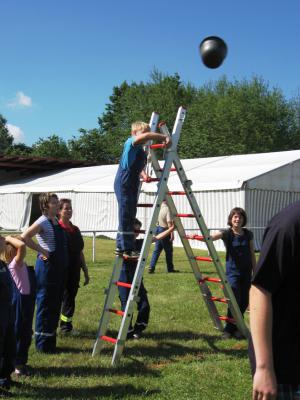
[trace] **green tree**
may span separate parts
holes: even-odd
[[[12,135],[10,134],[6,125],[7,122],[5,118],[0,114],[0,154],[3,155],[6,151],[12,144],[14,139]]]
[[[6,150],[5,154],[9,155],[22,156],[29,156],[31,155],[33,150],[32,149],[31,147],[26,145],[23,143],[19,143],[17,144],[13,144],[9,147]]]
[[[41,138],[35,143],[32,146],[32,151],[31,155],[38,157],[46,157],[66,159],[70,159],[71,157],[68,147],[66,143],[63,139],[56,135],[51,135],[45,139]]]

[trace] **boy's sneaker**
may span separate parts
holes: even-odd
[[[154,274],[155,272],[155,270],[149,267],[148,272],[150,274]]]
[[[31,375],[29,368],[25,365],[19,365],[15,367],[15,369],[14,374],[19,377],[27,377]]]
[[[122,256],[124,252],[124,251],[119,248],[116,248],[114,252],[114,254],[118,256]]]
[[[133,337],[135,340],[139,340],[142,336],[142,332],[135,332],[133,333]]]
[[[123,258],[126,260],[138,260],[138,259],[140,255],[140,253],[136,251],[124,251],[123,254]]]

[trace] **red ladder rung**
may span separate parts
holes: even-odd
[[[185,195],[187,194],[183,191],[169,191],[171,192],[167,192],[166,194],[171,196],[174,195]]]
[[[206,281],[216,283],[220,283],[222,282],[221,279],[218,278],[204,277],[197,282],[202,283],[204,283]]]
[[[142,182],[147,183],[155,182],[159,182],[160,180],[160,178],[154,178],[148,177],[148,178],[144,180],[143,178],[142,181]]]
[[[202,241],[200,240],[204,239],[204,236],[198,235],[188,235],[184,238],[191,240],[197,240]]]
[[[115,344],[116,342],[117,344],[117,339],[103,335],[104,336],[100,336],[100,339],[104,341],[110,342]]]
[[[177,171],[176,168],[172,168],[171,167],[170,172],[174,172]],[[158,170],[161,172],[164,170],[161,168]]]
[[[135,233],[143,234],[147,231],[144,230],[134,230]]]
[[[227,300],[229,299],[223,298],[212,296],[211,299],[213,301],[215,301],[228,304],[229,301]]]
[[[197,256],[196,255],[195,260],[202,261],[211,262],[213,261],[211,257],[207,257]]]
[[[165,148],[166,146],[167,145],[163,143],[161,144],[154,144],[150,145],[151,150],[152,149]]]
[[[217,317],[221,320],[235,324],[236,324],[235,320],[232,318],[230,318],[226,316],[219,316]]]
[[[153,206],[153,204],[141,203],[136,205],[138,206],[136,207],[143,207],[147,208],[148,207],[149,208]]]
[[[110,309],[112,308],[108,309],[108,311],[117,315],[122,316],[124,315],[124,312],[120,310],[114,309]]]
[[[125,287],[127,288],[131,288],[132,285],[131,284],[119,281],[118,281],[114,283],[117,285],[115,286]]]
[[[195,217],[195,215],[193,214],[184,214],[180,213],[175,215],[178,217],[187,218]]]

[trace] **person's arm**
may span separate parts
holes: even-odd
[[[33,250],[41,253],[47,258],[49,258],[49,252],[38,244],[39,243],[35,243],[32,239],[35,235],[41,232],[42,230],[41,226],[39,224],[33,223],[26,231],[21,234],[21,236],[27,246],[28,247]]]
[[[256,260],[254,248],[254,243],[252,239],[250,242],[250,250],[251,254],[252,266],[253,270],[255,269],[256,265]]]
[[[220,231],[215,233],[211,235],[210,236],[212,241],[218,240],[222,238],[223,234],[223,233],[224,232]],[[199,241],[205,242],[205,238],[203,237],[198,239],[200,240]]]
[[[270,400],[276,400],[277,386],[273,363],[272,338],[272,307],[271,294],[267,291],[258,286],[252,285],[250,292],[250,325],[256,361],[256,369],[253,381],[253,399]]]
[[[144,132],[146,133],[142,133],[139,135],[134,137],[134,140],[133,144],[135,145],[139,145],[147,143],[150,140],[154,140],[159,142],[163,142],[167,145],[165,146],[170,146],[172,142],[170,137],[167,135],[162,134],[154,132]]]
[[[155,236],[153,236],[152,241],[153,242],[157,242],[155,241],[161,240],[168,236],[173,232],[175,228],[174,224],[171,225],[173,226],[171,226],[166,230],[162,232]]]
[[[16,263],[17,266],[22,267],[24,264],[24,259],[26,255],[26,246],[24,242],[14,237],[10,236],[6,236],[5,239],[6,242],[10,244],[16,249],[17,249],[17,253],[14,259],[15,259]]]
[[[80,255],[81,263],[81,267],[84,274],[84,282],[83,284],[84,286],[88,284],[90,280],[88,269],[87,265],[86,264],[85,257],[83,251],[81,251]]]

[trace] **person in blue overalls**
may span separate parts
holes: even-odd
[[[31,375],[27,366],[29,348],[31,344],[32,334],[32,326],[35,304],[35,290],[36,285],[35,280],[35,275],[33,267],[27,266],[24,260],[26,255],[26,246],[20,236],[5,236],[6,243],[4,255],[6,261],[14,284],[13,296],[12,303],[14,308],[15,316],[16,353],[15,368],[15,374],[18,376],[26,376]]]
[[[13,283],[6,264],[2,259],[2,255],[5,248],[5,238],[0,235],[0,251],[1,255],[0,266],[0,396],[9,396],[9,392],[6,391],[10,389],[11,379],[11,374],[14,370],[16,346],[14,328],[15,318],[12,305]]]
[[[139,339],[146,328],[148,324],[150,312],[150,305],[148,300],[147,291],[142,280],[138,294],[137,308],[138,312],[134,327],[131,320],[127,336],[128,339],[131,338]],[[136,260],[124,259],[122,265],[119,280],[121,282],[132,284],[137,266]],[[134,223],[134,242],[135,250],[140,251],[143,244],[143,239],[137,239],[142,224],[139,220],[135,218]],[[119,296],[121,303],[121,309],[124,313],[126,306],[130,291],[130,288],[118,286]],[[170,236],[174,230],[174,224],[171,224],[170,227],[152,238],[152,242],[156,242]]]
[[[67,240],[64,231],[58,223],[57,216],[59,209],[58,196],[53,193],[42,193],[39,197],[40,207],[43,215],[39,218],[21,235],[28,247],[38,252],[35,267],[37,289],[36,300],[37,305],[35,329],[35,343],[37,351],[48,353],[52,353],[56,351],[56,331],[59,320],[66,274],[66,269],[68,264],[67,245]],[[38,244],[32,240],[32,236],[36,236]]]
[[[252,272],[256,264],[253,241],[253,233],[244,227],[247,222],[247,216],[245,210],[239,207],[235,207],[230,211],[227,223],[230,227],[230,228],[211,235],[211,240],[223,239],[226,249],[226,276],[234,294],[242,315],[246,310],[249,303],[249,293],[251,282]],[[232,337],[239,339],[243,337],[241,333],[238,330],[235,324],[227,322],[224,329],[223,338],[226,339]],[[232,319],[233,317],[229,308],[228,310],[227,316]]]
[[[126,140],[118,169],[114,183],[114,188],[118,203],[118,212],[119,224],[118,229],[116,254],[125,256],[131,258],[137,258],[139,254],[134,249],[134,231],[133,226],[136,213],[140,177],[147,181],[148,177],[144,170],[146,163],[147,157],[142,145],[149,141],[154,140],[165,143],[167,145],[171,144],[171,139],[166,135],[154,132],[150,132],[150,126],[146,123],[137,121],[131,125],[131,137]]]

